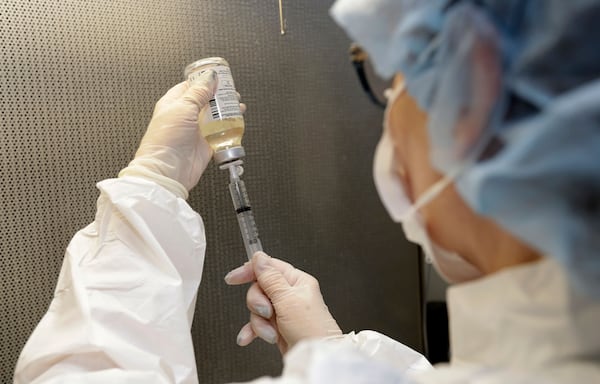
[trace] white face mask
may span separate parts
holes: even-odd
[[[483,276],[480,271],[457,254],[446,250],[436,245],[429,236],[425,228],[419,209],[434,199],[451,183],[458,172],[446,176],[434,184],[413,203],[409,199],[407,194],[395,171],[396,162],[394,152],[394,146],[390,136],[389,117],[391,107],[395,101],[404,91],[404,86],[400,85],[389,93],[387,106],[384,116],[384,132],[375,152],[374,165],[373,171],[375,184],[383,204],[393,220],[402,223],[405,235],[408,240],[417,244],[423,248],[428,262],[432,263],[443,278],[452,283],[468,281]]]

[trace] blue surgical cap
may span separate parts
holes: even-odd
[[[459,192],[474,210],[493,219],[524,242],[562,263],[572,276],[571,281],[585,292],[600,298],[600,55],[599,0],[338,0],[331,9],[332,17],[370,54],[376,71],[384,78],[402,71],[409,92],[428,113],[432,163],[446,174],[464,169],[456,183]],[[475,61],[481,46],[490,62],[485,81],[496,82],[498,91],[485,125],[465,138],[456,131],[457,123],[466,110],[477,108],[479,103]]]

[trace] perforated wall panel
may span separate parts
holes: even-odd
[[[331,0],[284,1],[288,33],[280,37],[277,1],[249,0],[95,1],[73,0],[5,0],[0,3],[0,265],[0,345],[1,382],[10,382],[17,356],[51,300],[66,245],[75,232],[94,219],[97,181],[115,176],[132,157],[149,120],[154,103],[172,85],[182,80],[182,68],[195,59],[216,55],[229,59],[239,91],[248,105],[245,146],[248,153],[245,177],[266,251],[318,276],[328,305],[344,330],[377,329],[414,347],[420,348],[418,259],[416,249],[403,240],[400,227],[392,223],[381,206],[372,183],[371,168],[373,150],[381,130],[382,112],[372,107],[361,92],[346,56],[349,41],[327,15]],[[201,383],[240,381],[280,372],[281,360],[275,347],[258,342],[244,349],[235,346],[236,333],[247,320],[244,288],[226,286],[222,281],[226,272],[244,262],[245,256],[226,186],[227,176],[211,165],[188,202],[204,216],[208,240],[206,263],[192,331]]]

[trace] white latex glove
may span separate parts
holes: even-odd
[[[202,75],[190,86],[187,82],[183,82],[170,89],[156,104],[152,118],[133,161],[119,173],[119,177],[128,176],[134,176],[148,179],[157,183],[178,196],[187,199],[188,193],[198,182],[203,172],[206,168],[212,156],[212,150],[200,133],[198,125],[198,116],[200,111],[209,101],[213,97],[217,83],[217,77],[215,71],[209,70]]]
[[[241,347],[250,344],[257,336],[272,344],[277,343],[281,352],[284,353],[298,342],[304,339],[343,335],[341,330],[325,304],[320,290],[318,281],[312,276],[279,259],[272,258],[262,252],[257,252],[250,261],[228,273],[225,278],[226,283],[230,285],[236,285],[254,282],[249,289],[247,295],[247,306],[250,311],[250,322],[243,327],[237,336],[237,342]]]

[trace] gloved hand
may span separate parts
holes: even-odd
[[[241,346],[246,346],[258,337],[272,344],[277,343],[282,354],[303,339],[342,335],[342,332],[326,306],[319,288],[318,281],[312,276],[279,259],[272,258],[262,252],[257,252],[250,261],[228,273],[225,278],[226,283],[230,285],[239,285],[255,281],[250,287],[247,294],[247,306],[250,311],[250,322],[243,327],[237,336],[237,343]]]
[[[198,125],[198,116],[201,109],[206,105],[213,96],[217,83],[217,77],[215,71],[209,70],[202,75],[190,86],[187,82],[183,82],[170,89],[156,104],[152,118],[133,161],[119,173],[119,177],[126,176],[135,176],[151,180],[166,188],[178,196],[187,199],[188,191],[196,185],[212,156],[212,150],[200,133]]]

